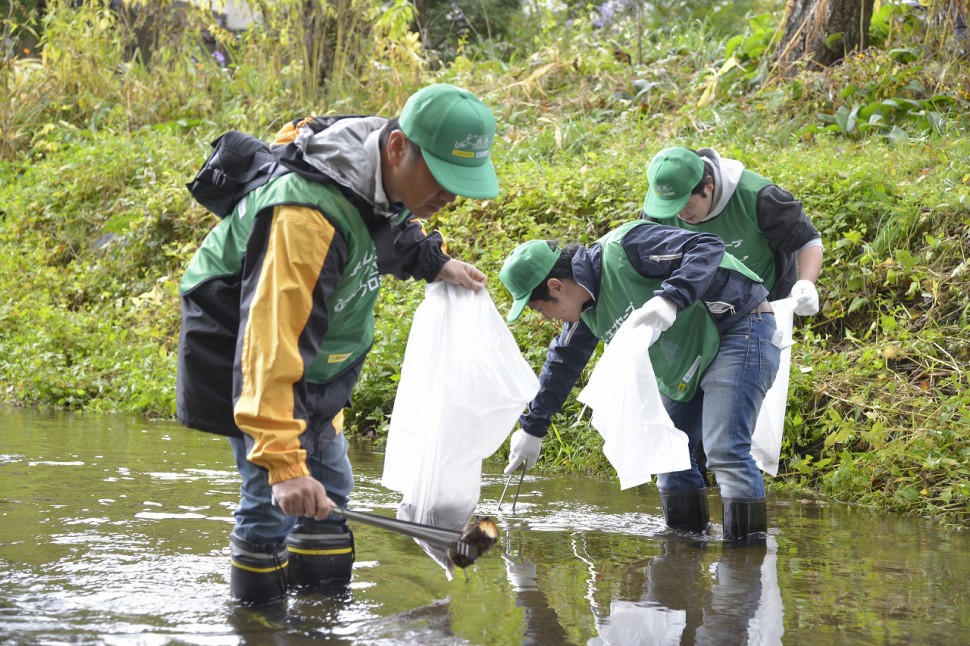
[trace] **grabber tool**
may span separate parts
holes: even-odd
[[[331,515],[405,535],[445,549],[453,563],[459,567],[464,568],[470,565],[498,540],[498,528],[489,517],[480,518],[463,532],[386,517],[364,512],[350,510],[338,507],[333,509]]]
[[[527,468],[525,462],[522,462],[521,467],[521,472],[516,490],[514,496],[511,511],[514,512]],[[498,502],[497,509],[500,510],[505,496],[516,470],[509,474],[509,475],[502,493]]]

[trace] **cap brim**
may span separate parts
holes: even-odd
[[[521,299],[515,300],[506,318],[509,323],[514,322],[524,311],[528,303],[529,297],[525,297]]]
[[[460,196],[476,199],[487,199],[497,197],[499,193],[498,181],[491,160],[487,160],[484,164],[477,166],[462,166],[446,162],[422,149],[423,156],[434,178],[445,190]]]
[[[663,219],[672,218],[678,215],[685,207],[690,198],[690,194],[684,197],[671,200],[666,200],[659,197],[651,190],[649,189],[642,208],[644,214],[649,217]]]

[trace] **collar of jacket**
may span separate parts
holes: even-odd
[[[380,162],[379,136],[388,119],[381,117],[345,118],[316,134],[309,126],[302,128],[284,156],[288,158],[298,157],[306,166],[319,172],[329,180],[354,193],[370,206],[375,215],[391,217],[400,211],[400,206],[390,201],[384,189]]]

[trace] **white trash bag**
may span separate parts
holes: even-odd
[[[770,302],[775,314],[777,329],[776,339],[782,349],[777,376],[771,387],[767,392],[760,411],[752,438],[752,446],[751,451],[757,465],[761,470],[772,475],[777,475],[787,403],[791,361],[791,351],[793,328],[793,317],[796,299],[786,298]]]
[[[622,490],[648,482],[654,474],[690,469],[690,461],[687,435],[675,428],[662,403],[648,349],[654,335],[653,329],[621,328],[608,345],[595,367],[586,386],[579,394],[578,400],[592,409],[592,424],[604,439],[604,454],[617,472]]]
[[[508,436],[527,403],[537,394],[539,386],[535,373],[523,357],[503,317],[499,314],[486,290],[476,292],[439,281],[426,286],[425,298],[414,315],[391,417],[382,478],[383,486],[404,494],[396,516],[400,519],[464,532],[478,502],[480,494],[482,460],[494,454]],[[454,567],[444,550],[417,541],[430,556],[445,568],[449,580]]]

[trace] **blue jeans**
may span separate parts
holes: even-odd
[[[286,515],[272,500],[272,489],[268,482],[268,471],[250,462],[246,457],[253,444],[252,438],[245,436],[241,438],[229,438],[238,469],[242,478],[240,505],[234,513],[236,524],[233,534],[247,541],[261,545],[272,545],[282,542],[290,531],[296,526],[314,520]],[[325,438],[318,432],[307,431],[301,438],[301,445],[307,452],[307,464],[312,476],[323,484],[329,497],[339,506],[346,507],[354,485],[352,469],[347,453],[347,442],[342,432],[333,437]]]
[[[658,475],[657,483],[660,492],[704,489],[706,483],[698,468],[694,453],[701,440],[707,456],[707,467],[715,473],[722,498],[764,498],[764,485],[761,473],[751,453],[751,439],[765,394],[772,384],[779,368],[780,350],[772,341],[776,328],[774,315],[770,313],[755,313],[745,317],[722,336],[719,352],[702,376],[695,397],[690,402],[677,402],[664,397],[664,405],[675,426],[688,435],[692,469]]]

